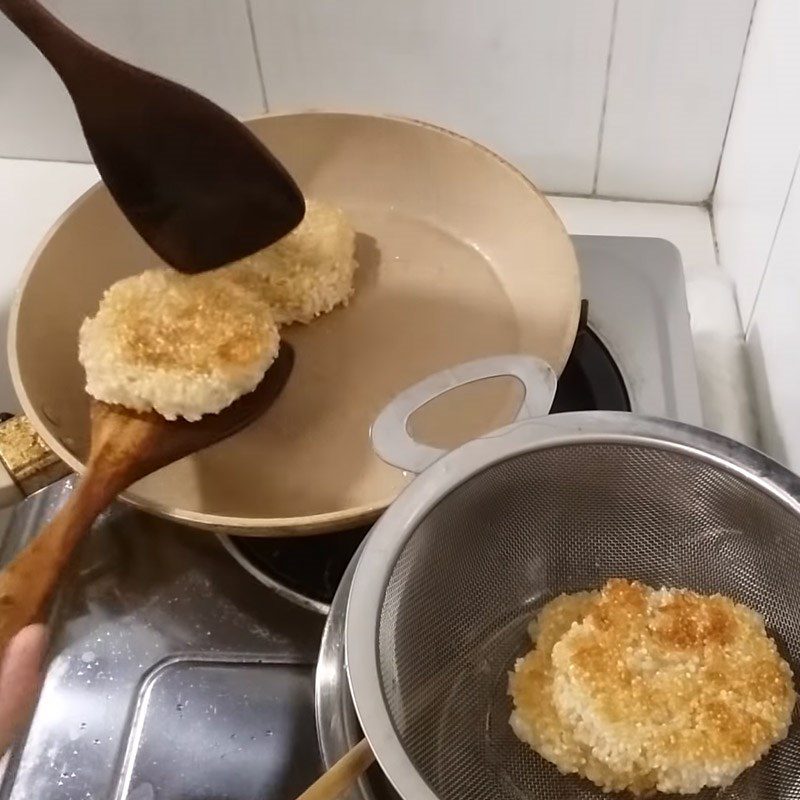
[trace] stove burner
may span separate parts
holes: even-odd
[[[339,533],[297,538],[274,538],[232,537],[224,543],[235,558],[259,580],[292,600],[325,614],[348,564],[371,526],[367,526]],[[584,328],[578,335],[569,360],[560,378],[551,413],[591,410],[609,410],[630,411],[631,407],[626,389],[619,370],[604,345],[590,329]]]
[[[630,411],[631,407],[623,379],[614,361],[603,343],[588,327],[579,332],[569,359],[559,379],[551,413],[560,413],[589,410]]]

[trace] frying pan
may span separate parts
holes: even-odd
[[[375,519],[409,480],[407,474],[380,461],[370,449],[369,424],[393,395],[430,374],[466,361],[506,353],[526,353],[541,357],[559,374],[572,348],[580,311],[579,270],[571,242],[550,204],[522,174],[488,149],[442,128],[411,120],[357,114],[310,112],[259,117],[247,123],[289,170],[306,195],[343,207],[358,233],[356,292],[350,304],[306,326],[291,326],[283,332],[296,350],[296,365],[288,385],[268,414],[244,432],[168,467],[135,485],[123,498],[143,510],[199,528],[240,535],[283,536],[336,531]],[[115,207],[107,190],[99,183],[76,201],[46,235],[25,272],[10,318],[9,357],[15,387],[27,418],[44,443],[40,460],[52,464],[47,448],[71,470],[81,471],[89,433],[83,370],[77,360],[77,333],[83,317],[94,312],[104,289],[117,280],[160,263]],[[429,404],[414,420],[416,436],[436,446],[451,446],[513,419],[520,398],[515,380],[495,378],[470,385],[458,395]]]

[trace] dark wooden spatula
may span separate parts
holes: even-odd
[[[278,356],[257,388],[217,414],[206,415],[196,422],[168,421],[154,412],[143,414],[92,400],[90,450],[84,475],[60,511],[39,533],[0,573],[0,654],[19,630],[40,617],[72,552],[97,517],[119,494],[141,478],[168,464],[226,438],[244,428],[266,411],[283,388],[293,367],[294,355],[291,346],[283,342]]]
[[[244,125],[210,101],[191,90],[126,63],[98,49],[69,30],[35,0],[0,0],[0,10],[35,44],[59,74],[73,99],[91,154],[103,180],[119,206],[139,234],[166,263],[183,272],[200,272],[237,260],[277,241],[301,222],[305,210],[302,194],[284,167]]]

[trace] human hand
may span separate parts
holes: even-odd
[[[0,658],[0,756],[8,749],[20,729],[26,723],[35,704],[42,681],[42,666],[47,643],[47,635],[45,625],[35,624],[26,627],[13,637]]]

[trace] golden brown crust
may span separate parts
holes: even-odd
[[[235,282],[260,296],[270,307],[276,322],[280,325],[311,322],[318,316],[329,312],[339,305],[346,305],[354,290],[354,275],[357,265],[355,258],[355,232],[342,210],[317,201],[308,200],[304,221],[288,235],[270,247],[221,270]]]
[[[556,632],[547,622],[551,606],[546,606],[539,618],[537,648],[518,663],[509,688],[515,703],[514,730],[537,751],[566,771],[579,772],[607,790],[627,788],[637,794],[651,790],[693,792],[705,786],[726,785],[786,734],[795,698],[791,671],[766,633],[760,615],[722,595],[705,596],[684,590],[654,590],[635,581],[613,579],[583,607],[581,616]],[[569,597],[552,601],[559,608],[567,607]]]
[[[273,324],[266,306],[238,290],[218,271],[190,277],[164,270],[164,283],[152,290],[141,278],[137,279],[119,285],[108,292],[102,306],[104,313],[113,315],[120,357],[130,364],[155,368],[176,369],[197,374],[210,374],[218,370],[249,364],[258,357],[263,348],[264,330]]]
[[[95,316],[84,321],[79,335],[79,358],[87,373],[87,392],[98,400],[140,411],[154,410],[171,420],[179,416],[192,420],[217,412],[256,387],[278,353],[279,333],[267,303],[227,278],[222,270],[188,276],[166,268],[150,270],[118,282],[106,291]]]
[[[592,756],[590,749],[576,739],[571,728],[563,724],[555,708],[552,695],[553,673],[551,654],[553,646],[574,624],[579,623],[597,600],[598,592],[558,596],[543,608],[530,632],[536,644],[535,648],[515,664],[515,671],[509,675],[509,691],[514,703],[511,724],[519,738],[526,742],[543,757],[555,764],[562,773],[578,772],[599,785],[611,790],[622,790],[631,786],[650,788],[653,781],[631,773],[615,773],[599,760]]]

